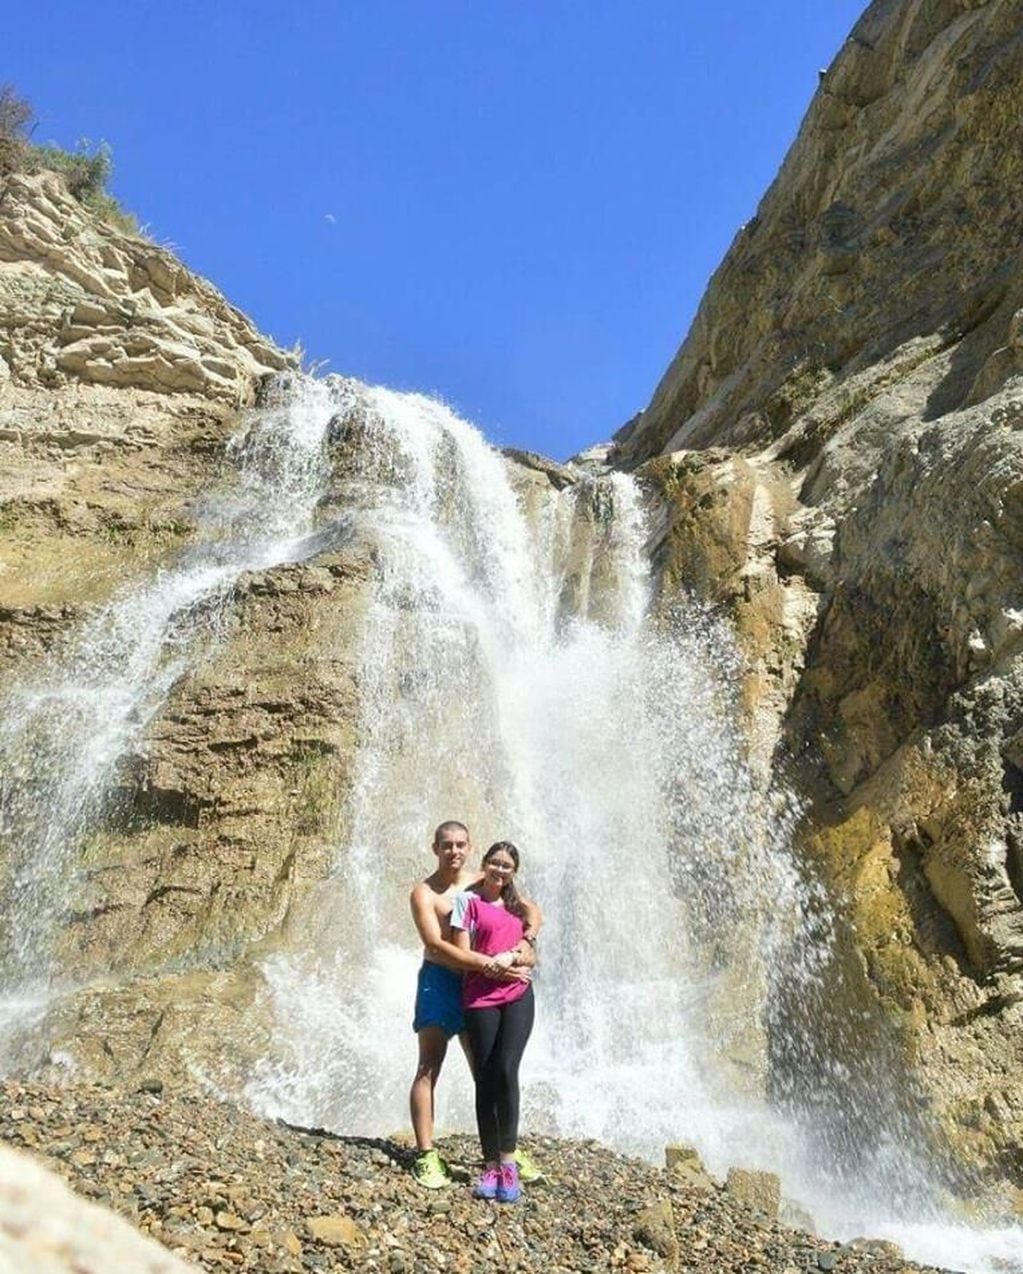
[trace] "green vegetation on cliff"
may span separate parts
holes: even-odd
[[[80,203],[96,212],[100,217],[123,231],[138,234],[139,227],[136,217],[124,209],[106,188],[113,169],[112,152],[106,141],[95,144],[82,139],[73,152],[51,144],[39,145],[30,140],[35,124],[35,109],[9,84],[0,85],[0,179],[12,172],[36,172],[47,169],[61,173],[69,191]]]

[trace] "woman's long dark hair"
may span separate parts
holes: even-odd
[[[507,911],[521,920],[527,919],[525,909],[514,884],[514,878],[509,878],[504,884],[500,896]],[[484,865],[499,852],[505,852],[510,856],[517,872],[519,867],[520,857],[519,852],[513,843],[505,841],[493,843],[484,854],[482,861]]]

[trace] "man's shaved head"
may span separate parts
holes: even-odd
[[[469,838],[469,830],[465,824],[456,820],[446,820],[436,827],[433,837],[433,844],[435,848],[439,847],[445,834],[454,831],[461,831]]]

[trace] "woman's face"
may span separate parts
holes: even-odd
[[[507,852],[502,850],[497,852],[483,864],[484,877],[487,883],[495,887],[501,888],[515,876],[515,863]]]

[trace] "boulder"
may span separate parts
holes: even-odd
[[[137,1232],[127,1221],[99,1206],[77,1197],[57,1176],[28,1155],[0,1146],[0,1263],[5,1269],[33,1274],[105,1274],[112,1270],[129,1270],[136,1274],[187,1274],[197,1268],[175,1256],[153,1240]]]
[[[728,1193],[748,1206],[772,1218],[777,1218],[781,1200],[780,1180],[777,1174],[733,1167],[728,1170],[725,1187]]]

